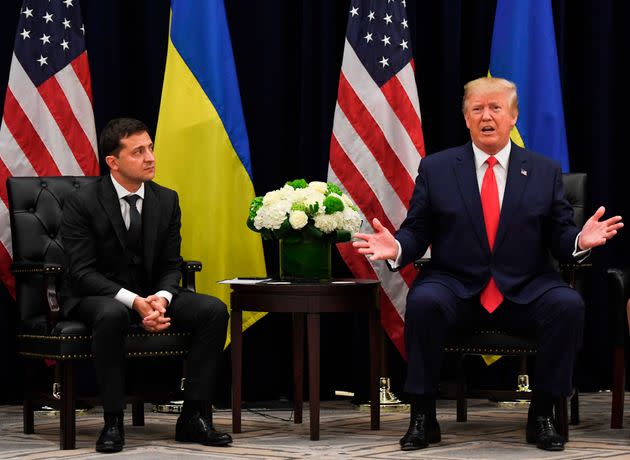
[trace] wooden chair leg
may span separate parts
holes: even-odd
[[[142,400],[132,402],[132,426],[145,426],[144,411],[144,401]]]
[[[75,449],[76,427],[76,423],[75,408],[76,404],[75,400],[74,375],[74,366],[72,361],[59,361],[56,365],[59,372],[59,380],[61,393],[60,408],[60,449],[65,450]]]
[[[624,348],[623,345],[614,347],[613,354],[613,371],[612,394],[611,417],[611,428],[617,429],[622,428],[623,424],[624,403],[625,389],[625,363]]]
[[[567,398],[559,398],[554,401],[555,417],[556,428],[560,434],[564,437],[565,441],[569,442],[568,417],[568,409]]]
[[[26,359],[23,363],[24,369],[24,388],[23,411],[23,430],[24,434],[34,434],[34,402],[33,395],[36,394],[34,382],[37,381],[36,371],[34,371],[35,365],[39,362]]]
[[[574,389],[574,393],[570,399],[570,425],[577,425],[580,423],[579,400],[579,393],[578,388]]]
[[[34,434],[34,409],[33,402],[30,398],[30,395],[26,395],[23,404],[23,430],[24,434]]]
[[[464,357],[462,354],[457,361],[457,383],[456,387],[457,413],[456,422],[467,422],[467,405],[466,388],[464,366]]]

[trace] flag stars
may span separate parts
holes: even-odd
[[[368,43],[372,41],[373,41],[373,37],[372,39],[373,34],[368,32],[365,37],[363,37],[366,41],[366,43]]]
[[[25,18],[33,17],[33,9],[25,8],[22,12],[25,16]]]
[[[384,46],[390,45],[390,37],[384,34],[383,39],[379,40],[382,41]]]
[[[358,16],[358,12],[359,8],[357,7],[353,7],[350,11],[351,16]]]
[[[61,3],[64,3],[66,7],[70,7],[73,6],[73,0],[65,0]]]
[[[387,25],[391,24],[392,22],[392,15],[386,14],[383,19]]]
[[[69,42],[68,42],[64,39],[60,44],[64,50],[68,50],[69,48]]]
[[[82,30],[83,35],[85,35],[85,29],[83,23],[80,28],[81,32]]]
[[[401,3],[403,6],[404,7],[406,8],[406,0],[402,0]]]
[[[375,20],[375,13],[374,11],[370,11],[370,12],[367,17],[370,22],[374,20]]]
[[[67,18],[63,18],[65,19],[62,22],[62,23],[64,27],[64,29],[70,28],[71,27],[70,22]]]
[[[404,29],[408,28],[408,26],[407,19],[404,19],[401,23],[401,24]]]
[[[41,17],[47,22],[45,23],[52,22],[53,22],[53,14],[46,12],[47,13],[43,16]]]
[[[50,35],[42,34],[42,37],[38,38],[42,41],[42,45],[51,43],[50,42]]]
[[[25,27],[22,32],[18,35],[21,35],[24,41],[27,38],[31,38],[30,35],[30,30],[26,30]]]
[[[378,61],[382,66],[384,69],[387,66],[389,66],[388,59],[383,56],[381,60],[379,61]]]
[[[48,65],[47,61],[47,57],[44,57],[44,56],[40,54],[40,58],[36,60],[36,61],[40,63],[40,67],[44,65]]]
[[[405,50],[408,49],[408,41],[404,40],[403,39],[401,43],[400,44],[400,45],[404,51]]]

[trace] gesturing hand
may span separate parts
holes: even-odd
[[[366,255],[373,260],[385,260],[389,259],[396,260],[398,253],[398,246],[394,237],[380,222],[376,217],[372,222],[375,233],[371,234],[357,233],[352,236],[362,241],[354,241],[352,246],[356,248],[358,253]]]
[[[610,239],[616,235],[618,230],[624,226],[621,216],[615,216],[602,221],[598,220],[605,214],[605,208],[601,205],[591,218],[587,220],[584,225],[581,232],[578,243],[578,247],[582,250],[593,248],[604,244]]]

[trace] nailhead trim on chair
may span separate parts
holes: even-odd
[[[60,340],[91,340],[91,336],[68,335],[62,336],[45,336],[25,334],[23,335],[18,335],[17,338],[31,340],[29,339]],[[181,336],[189,336],[191,333],[157,333],[155,334],[128,334],[127,337],[158,337]]]
[[[26,352],[18,352],[19,355],[30,358],[40,358],[60,360],[87,359],[92,358],[92,354],[57,355],[32,353]],[[126,354],[127,357],[147,357],[182,356],[189,352],[185,351],[154,352],[135,352]]]

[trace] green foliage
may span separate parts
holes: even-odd
[[[343,194],[342,190],[335,184],[331,183],[327,183],[327,190],[324,195],[328,195],[332,193],[336,194],[340,196]]]
[[[343,211],[344,205],[341,199],[335,196],[329,195],[324,199],[323,203],[325,207],[325,213],[328,214],[334,214],[332,213]]]
[[[303,179],[298,179],[291,181],[287,181],[286,184],[294,188],[295,189],[307,188],[308,187],[308,183]]]

